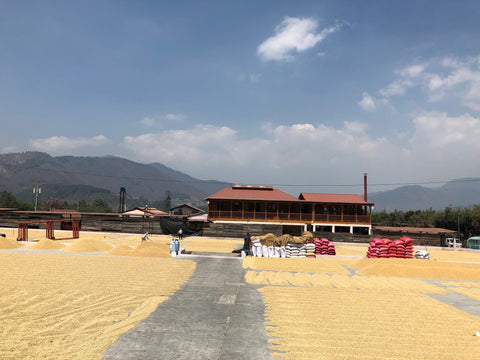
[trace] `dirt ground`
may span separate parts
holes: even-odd
[[[245,258],[243,265],[247,270],[245,278],[248,283],[260,285],[266,307],[266,324],[274,357],[286,359],[477,359],[480,351],[480,337],[474,335],[480,330],[480,318],[462,310],[457,305],[471,306],[478,309],[480,305],[480,253],[442,250],[431,250],[432,260],[408,259],[357,259],[350,257],[363,246],[339,245],[337,249],[341,256],[312,259]],[[464,295],[457,304],[450,304],[445,301],[456,294]]]
[[[265,322],[269,333],[272,353],[275,357],[285,359],[476,359],[480,350],[480,337],[474,336],[480,329],[480,321],[478,317],[435,299],[455,294],[480,304],[480,253],[437,249],[430,250],[431,260],[409,259],[365,259],[367,245],[336,244],[337,256],[315,259],[245,258],[243,265],[246,270],[245,281],[258,285],[267,308]],[[169,251],[170,236],[150,236],[150,240],[143,243],[139,234],[80,233],[80,240],[50,240],[45,238],[45,230],[29,230],[29,243],[16,242],[16,229],[0,229],[7,237],[0,237],[0,271],[2,275],[0,303],[0,353],[2,359],[101,359],[104,351],[122,334],[144,319],[191,277],[195,269],[195,263],[187,258],[172,258]],[[194,252],[231,252],[244,244],[241,239],[187,238],[181,242],[181,247]],[[69,236],[71,232],[54,231],[57,238]]]
[[[2,359],[101,359],[104,350],[120,336],[146,317],[188,280],[195,270],[195,262],[187,260],[177,261],[170,256],[168,242],[170,238],[153,236],[150,241],[141,244],[141,235],[130,235],[95,233],[81,233],[79,239],[53,241],[45,238],[45,230],[29,230],[29,239],[38,241],[24,244],[16,241],[16,230],[1,229],[0,233],[6,234],[6,238],[0,237],[0,249],[10,249],[0,252],[0,271],[2,278],[0,285],[0,324],[0,354]],[[122,256],[100,256],[91,254],[117,254]]]

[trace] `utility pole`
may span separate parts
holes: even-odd
[[[120,189],[119,198],[119,213],[125,212],[126,210],[126,191],[125,187],[121,187]]]
[[[38,201],[39,194],[41,194],[41,189],[39,185],[40,185],[40,180],[36,179],[37,180],[33,180],[34,185],[33,189],[33,193],[35,198],[34,206],[34,210],[37,211]]]

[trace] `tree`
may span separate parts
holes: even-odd
[[[92,203],[90,207],[91,207],[91,212],[113,212],[113,210],[111,208],[104,200],[97,198]]]
[[[50,199],[52,200],[45,201],[41,203],[40,208],[41,210],[50,211],[53,209],[65,209],[65,203],[63,200],[57,199]]]
[[[5,191],[1,191],[0,194],[0,207],[5,208],[17,208],[19,207],[19,203],[13,195],[12,193]]]

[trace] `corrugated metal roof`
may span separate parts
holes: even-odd
[[[300,200],[304,200],[309,202],[326,203],[337,203],[360,204],[366,204],[364,205],[370,204],[365,201],[362,197],[358,195],[346,194],[337,194],[315,193],[302,193],[298,196]]]
[[[214,199],[223,199],[254,200],[287,201],[298,201],[298,199],[286,193],[272,187],[246,186],[241,186],[236,185],[224,189],[212,195],[208,196],[205,200]]]

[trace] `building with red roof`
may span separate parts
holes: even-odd
[[[270,186],[234,185],[207,197],[208,205],[208,221],[220,224],[261,224],[270,226],[277,225],[278,232],[298,234],[306,230],[314,232],[344,232],[364,234],[371,234],[371,214],[374,203],[369,203],[359,195],[341,194],[301,193],[298,198]]]

